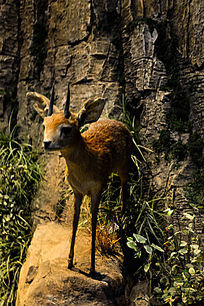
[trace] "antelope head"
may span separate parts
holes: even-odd
[[[77,142],[80,136],[80,127],[88,123],[92,122],[97,121],[101,114],[104,107],[105,101],[103,98],[97,98],[95,99],[91,98],[85,102],[81,109],[77,114],[72,112],[69,110],[70,102],[70,90],[68,85],[66,102],[64,108],[64,112],[60,112],[58,108],[54,106],[54,89],[53,87],[50,102],[46,97],[35,92],[28,92],[27,97],[35,100],[40,103],[40,108],[36,103],[34,106],[36,110],[44,120],[43,124],[44,128],[44,146],[45,150],[49,151],[62,150],[70,148],[74,146]]]

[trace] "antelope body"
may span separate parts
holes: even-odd
[[[93,100],[89,99],[83,106],[77,115],[69,111],[70,95],[68,86],[68,93],[64,113],[59,111],[53,104],[54,96],[53,90],[50,102],[46,97],[35,92],[28,92],[26,96],[41,103],[40,108],[36,103],[34,106],[37,111],[44,119],[44,148],[48,151],[59,150],[66,161],[66,177],[73,190],[74,196],[74,208],[73,229],[69,256],[68,261],[68,268],[73,268],[74,247],[77,228],[82,200],[84,195],[88,195],[91,197],[92,231],[91,267],[90,272],[92,275],[95,271],[95,244],[97,217],[98,208],[102,192],[106,185],[108,177],[113,171],[118,171],[121,180],[122,190],[121,198],[122,202],[122,213],[124,209],[126,194],[126,185],[128,177],[132,137],[128,129],[120,122],[108,119],[99,119],[105,103],[105,99],[100,98]],[[85,133],[80,133],[80,127],[89,122],[93,122]],[[45,118],[45,112],[49,106],[48,116]],[[53,115],[53,106],[56,112]]]

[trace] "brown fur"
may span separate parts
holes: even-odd
[[[94,123],[92,123],[87,131],[82,134],[79,133],[75,135],[75,141],[71,148],[63,149],[61,152],[65,159],[67,167],[66,174],[67,179],[73,190],[75,195],[82,195],[78,201],[76,197],[74,216],[78,214],[78,208],[76,212],[76,206],[80,207],[83,195],[88,195],[91,197],[92,205],[92,247],[91,272],[94,273],[95,269],[95,237],[97,214],[101,194],[107,182],[108,176],[114,171],[118,171],[121,180],[122,188],[122,211],[124,213],[126,197],[126,184],[128,177],[129,166],[130,162],[131,142],[131,135],[128,129],[120,122],[114,120],[102,119]],[[69,267],[72,267],[73,263],[73,254],[74,241],[70,248]],[[73,234],[75,238],[75,233],[78,221],[73,221]]]
[[[101,191],[106,183],[109,175],[114,171],[118,171],[121,181],[124,182],[127,180],[129,167],[131,147],[131,135],[128,129],[120,122],[114,120],[102,119],[94,123],[92,123],[87,131],[82,134],[77,135],[76,141],[71,149],[63,149],[62,154],[66,160],[67,170],[67,178],[72,187],[84,194],[92,195]],[[92,181],[96,183],[92,185],[90,182],[90,188],[83,188],[82,185],[88,185],[87,183]]]
[[[91,124],[88,130],[81,134],[78,127],[90,122],[96,121],[99,117],[103,109],[105,101],[101,98],[93,100],[89,99],[83,106],[78,114],[70,113],[68,120],[63,113],[56,113],[44,118],[44,125],[45,129],[44,136],[44,144],[46,150],[60,150],[62,155],[65,159],[66,163],[66,177],[74,192],[74,208],[73,229],[68,264],[69,269],[73,266],[74,248],[76,234],[82,200],[84,195],[89,195],[91,199],[92,225],[92,238],[91,261],[91,273],[95,273],[95,243],[97,216],[99,201],[100,203],[101,194],[105,187],[109,175],[114,171],[118,172],[121,180],[122,190],[121,196],[122,204],[122,214],[125,208],[126,196],[126,186],[130,161],[130,157],[132,138],[130,133],[123,123],[113,120],[103,119]],[[38,101],[42,98],[43,106],[45,100],[44,96],[31,92],[26,95],[36,100],[37,95]],[[39,110],[41,117],[46,108]],[[35,109],[38,111],[39,107]]]

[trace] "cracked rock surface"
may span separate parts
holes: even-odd
[[[53,83],[55,83],[56,103],[59,108],[63,108],[66,97],[67,84],[70,83],[71,97],[71,110],[78,111],[85,100],[91,97],[102,96],[107,100],[103,115],[121,119],[123,92],[129,110],[139,124],[139,135],[142,145],[150,149],[146,154],[146,165],[142,165],[145,176],[151,180],[154,190],[160,190],[165,187],[175,199],[176,214],[189,209],[183,188],[189,182],[196,167],[189,149],[192,136],[197,134],[203,139],[204,94],[203,49],[203,0],[168,1],[164,0],[78,0],[0,0],[0,128],[8,127],[9,117],[12,111],[18,125],[20,138],[40,149],[43,137],[42,121],[35,112],[31,104],[26,98],[26,91],[36,91],[49,97]],[[22,274],[19,285],[19,305],[33,305],[34,300],[47,305],[69,305],[74,302],[74,295],[80,301],[79,286],[90,288],[87,292],[83,291],[82,296],[91,296],[90,303],[94,303],[90,292],[91,288],[97,292],[101,292],[101,297],[107,298],[107,282],[102,281],[100,290],[96,280],[85,286],[86,277],[72,272],[69,279],[65,268],[67,245],[71,224],[71,205],[65,211],[63,225],[55,224],[56,216],[55,207],[62,195],[62,190],[68,188],[63,181],[64,162],[57,154],[47,156],[46,176],[34,203],[36,210],[34,217],[34,223],[37,227]],[[164,131],[168,131],[169,152],[160,152],[159,156],[155,153],[153,145]],[[187,150],[185,159],[178,161],[173,155],[176,143]],[[126,294],[132,298],[128,305],[134,305],[136,288]],[[38,249],[37,254],[45,254],[36,258],[31,254],[35,244]],[[48,242],[47,247],[42,243],[38,245],[38,241],[43,241],[44,234]],[[47,257],[46,247],[51,249],[49,261]],[[52,240],[52,226],[57,236]],[[54,292],[58,295],[59,302],[55,301]],[[57,250],[57,246],[62,250],[60,254]],[[71,287],[75,293],[70,294]],[[69,295],[64,293],[62,286]],[[61,273],[56,273],[58,267]],[[46,269],[49,274],[43,274]],[[108,303],[118,303],[112,300]],[[54,258],[51,254],[57,254]],[[97,300],[100,306],[101,301]]]
[[[89,263],[87,260],[90,256],[90,236],[79,230],[75,250],[75,267],[72,271],[67,269],[67,260],[69,245],[68,241],[71,234],[71,229],[65,225],[48,222],[50,223],[38,225],[34,234],[30,248],[28,253],[26,262],[21,271],[21,281],[19,284],[16,306],[26,305],[33,306],[37,304],[40,305],[114,305],[116,301],[114,296],[117,292],[117,297],[122,293],[123,281],[118,266],[118,260],[107,259],[105,263],[103,258],[99,255],[96,258],[96,270],[101,272],[96,280],[89,277]],[[120,305],[124,305],[122,299],[120,299]]]

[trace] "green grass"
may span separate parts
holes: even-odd
[[[31,238],[32,221],[31,220],[31,202],[41,178],[41,172],[40,167],[37,162],[38,158],[38,154],[34,151],[30,145],[19,143],[15,135],[15,129],[7,135],[1,131],[0,134],[0,305],[15,305],[17,287],[20,270],[25,259],[26,254]]]

